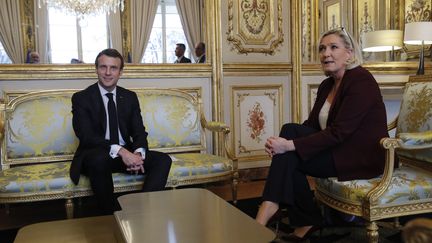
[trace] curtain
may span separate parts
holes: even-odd
[[[131,40],[132,44],[131,48],[132,62],[135,63],[140,63],[144,54],[152,29],[154,20],[159,2],[159,0],[148,0],[144,1],[140,0],[131,0]]]
[[[203,32],[202,31],[203,28],[201,20],[202,18],[201,14],[202,12],[202,0],[176,0],[176,3],[180,18],[183,28],[188,44],[190,48],[194,48],[195,44],[203,40],[202,36]],[[192,55],[196,58],[195,54],[192,50]]]
[[[51,58],[50,51],[51,49],[50,42],[49,21],[48,10],[47,6],[43,3],[40,8],[37,1],[34,1],[35,24],[35,46],[36,50],[40,55],[40,63],[51,63]]]
[[[14,64],[15,63],[25,63],[25,55],[24,51],[22,47],[23,43],[21,36],[22,31],[20,23],[20,16],[19,1],[13,0],[0,0],[0,39],[2,42],[6,52]]]
[[[108,30],[108,35],[110,42],[110,48],[112,48],[116,49],[121,53],[123,53],[122,47],[122,43],[121,22],[121,18],[120,9],[116,9],[118,10],[114,14],[114,12],[109,13],[107,18]]]

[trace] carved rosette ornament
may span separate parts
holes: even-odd
[[[283,43],[282,14],[282,0],[228,0],[228,25],[227,40],[232,45],[232,49],[236,49],[240,54],[257,53],[261,53],[274,55],[279,46]],[[239,14],[234,15],[235,10]]]

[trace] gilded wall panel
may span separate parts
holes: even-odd
[[[342,6],[340,1],[326,1],[324,4],[324,22],[325,30],[328,30],[337,28],[342,26],[341,17]]]
[[[265,85],[261,86],[232,86],[232,114],[231,118],[234,129],[232,142],[235,149],[235,156],[243,160],[248,160],[261,158],[265,158],[266,154],[264,148],[265,143],[268,137],[277,135],[281,126],[282,116],[282,85]]]
[[[282,8],[282,0],[228,0],[228,23],[227,40],[234,49],[239,53],[243,54],[254,53],[261,53],[274,55],[284,40]]]
[[[432,0],[405,0],[404,5],[404,23],[418,22],[425,21],[432,21]],[[403,50],[407,53],[408,59],[413,58],[417,58],[420,51],[420,46],[410,45],[405,45]],[[424,56],[430,56],[430,46],[424,46],[429,50],[425,50]]]
[[[357,40],[361,49],[365,48],[364,47],[364,41],[365,43],[364,37],[365,33],[380,29],[377,24],[378,21],[377,18],[379,8],[378,7],[377,0],[357,0],[356,7],[357,11],[357,15],[355,21],[355,29],[354,36],[358,36]],[[364,61],[373,60],[375,57],[375,53],[369,52],[363,52],[363,57]]]
[[[415,22],[426,21],[431,21],[432,14],[431,3],[432,1],[428,0],[405,0],[404,9],[405,7],[405,23]]]

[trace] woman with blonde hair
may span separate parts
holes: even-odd
[[[382,174],[384,167],[384,151],[380,146],[379,142],[381,138],[388,136],[387,129],[386,112],[378,84],[370,72],[360,66],[362,61],[361,52],[358,46],[343,27],[325,32],[320,39],[319,46],[319,55],[322,68],[324,73],[327,77],[319,86],[316,100],[307,120],[302,124],[286,124],[282,127],[279,137],[271,137],[266,141],[265,150],[272,157],[272,161],[263,194],[263,200],[255,220],[264,225],[274,218],[281,206],[286,206],[290,223],[296,229],[285,239],[289,241],[302,241],[309,237],[313,232],[322,227],[322,218],[320,210],[315,203],[308,183],[307,176],[324,178],[331,177],[337,177],[341,181],[372,178]]]

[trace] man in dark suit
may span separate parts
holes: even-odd
[[[204,63],[206,62],[205,45],[203,42],[200,42],[196,44],[195,49],[195,55],[197,56],[196,63]]]
[[[171,160],[169,156],[163,153],[148,150],[147,134],[141,116],[139,103],[136,93],[116,85],[123,71],[124,61],[120,53],[114,49],[105,49],[97,55],[95,63],[98,82],[81,91],[74,94],[72,98],[73,127],[76,135],[79,139],[79,145],[76,151],[71,165],[70,176],[74,183],[78,184],[81,172],[89,177],[92,189],[103,213],[110,214],[116,209],[116,202],[113,191],[112,172],[142,173],[146,175],[143,191],[155,191],[164,189],[167,179],[171,164]]]
[[[191,63],[191,60],[188,58],[184,56],[184,54],[186,50],[186,46],[182,43],[177,43],[176,45],[175,54],[177,58],[174,63]]]

